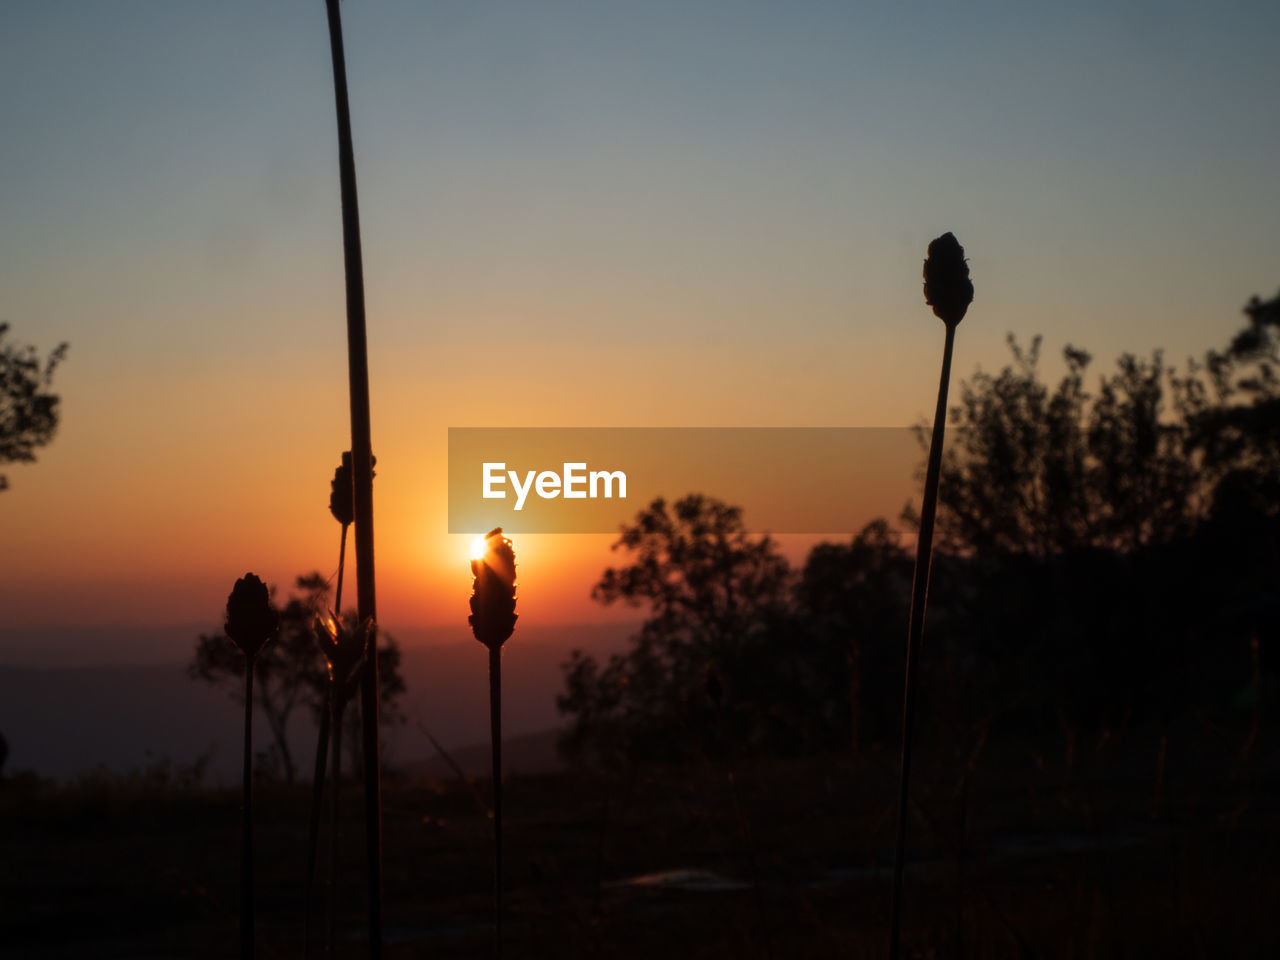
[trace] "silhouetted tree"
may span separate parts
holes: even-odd
[[[0,463],[35,461],[35,449],[51,442],[57,426],[59,397],[45,389],[51,384],[53,371],[65,356],[68,346],[65,342],[54,349],[42,365],[33,347],[17,347],[3,342],[9,324],[0,323]],[[7,488],[7,478],[0,473],[0,491]]]
[[[599,602],[648,606],[649,615],[627,654],[613,655],[602,670],[593,658],[577,649],[565,665],[566,691],[556,699],[560,710],[575,722],[561,745],[569,753],[624,749],[634,756],[685,757],[713,747],[721,724],[739,741],[781,736],[793,724],[785,701],[798,680],[795,658],[783,640],[791,623],[789,567],[770,538],[747,536],[739,509],[707,496],[690,495],[670,505],[661,498],[639,513],[614,546],[631,555],[628,566],[607,569],[591,595]],[[711,681],[724,699],[719,710],[706,690]]]
[[[1148,361],[1125,353],[1112,373],[1099,377],[1095,393],[1084,382],[1091,359],[1088,352],[1069,346],[1063,352],[1067,373],[1053,391],[1038,378],[1039,336],[1026,351],[1009,335],[1014,361],[997,376],[980,372],[961,386],[961,404],[951,411],[956,435],[944,464],[940,529],[951,552],[1049,555],[1086,547],[1127,551],[1188,536],[1212,511],[1238,504],[1247,491],[1255,507],[1271,513],[1280,502],[1280,297],[1266,302],[1254,297],[1244,309],[1248,322],[1223,351],[1212,350],[1182,373],[1166,365],[1159,350]]]
[[[944,459],[938,523],[944,546],[953,553],[1049,555],[1083,547],[1130,549],[1148,543],[1167,541],[1192,530],[1200,514],[1203,488],[1196,458],[1191,455],[1185,423],[1166,416],[1176,377],[1157,350],[1149,361],[1127,354],[1118,359],[1116,372],[1101,377],[1096,395],[1088,390],[1084,379],[1092,357],[1086,352],[1068,345],[1063,355],[1068,370],[1054,391],[1039,379],[1040,337],[1025,351],[1011,334],[1008,339],[1014,362],[997,375],[980,372],[961,386],[961,403],[951,411],[955,436]]]
[[[1203,367],[1210,385],[1200,388],[1196,369],[1180,386],[1180,409],[1188,425],[1190,445],[1198,452],[1212,486],[1207,517],[1193,545],[1205,573],[1203,589],[1213,590],[1216,601],[1215,631],[1236,650],[1247,647],[1250,665],[1265,675],[1269,686],[1280,682],[1280,597],[1275,588],[1280,572],[1280,295],[1265,302],[1254,296],[1244,308],[1246,323],[1224,350],[1208,352]]]
[[[1211,351],[1182,374],[1166,365],[1157,350],[1148,361],[1125,354],[1092,390],[1085,384],[1090,355],[1069,346],[1064,353],[1067,373],[1053,390],[1038,375],[1039,337],[1025,351],[1010,337],[1015,362],[996,376],[980,373],[963,385],[953,420],[958,429],[944,468],[939,525],[949,555],[939,560],[952,569],[933,608],[951,624],[952,663],[962,675],[948,678],[947,691],[968,690],[974,704],[1017,701],[1057,722],[1143,714],[1167,718],[1208,702],[1223,703],[1246,675],[1253,638],[1273,636],[1278,613],[1270,585],[1280,571],[1276,504],[1280,502],[1280,302],[1254,299],[1245,310],[1249,323],[1222,352]],[[999,677],[1018,675],[1017,693],[1000,687]]]
[[[1200,453],[1202,464],[1216,486],[1210,507],[1212,513],[1251,511],[1273,516],[1280,505],[1280,296],[1266,302],[1254,296],[1243,310],[1248,321],[1224,351],[1209,351],[1202,366],[1193,368],[1191,375],[1177,382],[1179,411],[1188,425],[1190,445]],[[1195,374],[1203,371],[1208,381]]]
[[[1156,352],[1147,360],[1128,355],[1089,383],[1090,354],[1068,346],[1065,373],[1053,387],[1039,377],[1039,337],[1026,350],[1010,337],[1013,362],[997,375],[980,373],[961,385],[943,470],[938,528],[943,549],[934,559],[922,697],[939,734],[960,729],[966,758],[991,723],[1052,730],[1150,720],[1164,730],[1175,716],[1201,711],[1229,716],[1276,684],[1280,661],[1280,455],[1280,297],[1246,306],[1247,325],[1224,349],[1176,371]],[[746,537],[738,510],[708,497],[688,497],[673,506],[658,500],[626,527],[615,548],[628,552],[629,565],[606,571],[592,594],[599,602],[644,606],[649,615],[630,650],[603,663],[577,650],[567,663],[559,708],[573,722],[561,745],[568,752],[667,757],[713,752],[726,739],[776,750],[873,743],[895,735],[911,563],[884,521],[871,524],[850,542],[815,546],[795,584],[770,540]]]
[[[895,737],[900,716],[904,654],[902,640],[911,587],[912,559],[883,518],[871,522],[847,544],[821,543],[811,550],[796,588],[799,614],[814,638],[816,672],[827,681],[821,689],[822,711],[840,717],[833,723],[853,748]]]
[[[280,635],[263,649],[256,659],[255,685],[257,705],[266,717],[272,737],[271,758],[278,762],[286,779],[292,781],[297,771],[287,737],[289,720],[299,706],[308,709],[317,721],[326,709],[327,669],[313,632],[314,618],[326,609],[329,592],[328,582],[319,572],[297,577],[295,585],[300,594],[291,596],[280,609]],[[223,686],[242,701],[245,660],[222,634],[209,634],[198,637],[195,654],[187,669],[189,677]],[[396,701],[406,688],[400,670],[401,652],[392,637],[380,632],[378,653],[382,718],[384,723],[397,723],[401,717]],[[353,752],[358,751],[358,717],[353,709],[344,721],[352,729],[347,741]],[[354,625],[354,614],[348,611],[343,617]]]

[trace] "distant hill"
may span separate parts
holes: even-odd
[[[212,750],[211,776],[232,782],[239,768],[240,712],[225,691],[188,679],[184,668],[199,627],[181,637],[170,633],[163,650],[181,652],[167,662],[87,667],[0,666],[0,729],[11,746],[6,770],[33,769],[46,776],[71,777],[104,765],[117,771],[145,767],[153,758],[167,757],[178,766]],[[488,742],[487,656],[464,626],[459,630],[392,630],[402,650],[407,692],[401,704],[408,723],[387,732],[386,762],[393,766],[402,760],[419,763],[436,752],[418,725],[424,725],[449,752]],[[562,685],[561,663],[576,646],[602,656],[623,648],[634,626],[620,624],[604,626],[543,627],[519,630],[504,650],[504,740],[546,733],[560,723],[554,700]],[[292,725],[290,743],[300,772],[309,769],[315,734],[308,717],[299,712]],[[102,650],[120,638],[115,628],[106,628],[95,637]],[[93,638],[93,631],[76,628],[76,646]],[[512,748],[512,763],[520,764],[519,749]]]
[[[29,626],[0,628],[0,665],[49,668],[113,667],[169,664],[189,658],[196,637],[201,634],[221,631],[221,624],[194,623],[152,627],[112,626]]]

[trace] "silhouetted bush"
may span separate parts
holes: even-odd
[[[925,707],[947,722],[979,724],[998,716],[1006,728],[1032,733],[1066,725],[1097,730],[1195,715],[1227,721],[1256,709],[1264,688],[1276,686],[1280,637],[1280,418],[1280,299],[1247,305],[1247,325],[1228,346],[1179,372],[1155,352],[1148,361],[1127,355],[1089,387],[1090,355],[1070,346],[1063,352],[1067,371],[1054,389],[1039,379],[1039,337],[1025,350],[1010,336],[1013,362],[997,375],[979,373],[961,386],[944,466],[923,665]],[[645,606],[649,615],[629,651],[602,664],[578,650],[565,665],[566,689],[557,702],[572,723],[561,745],[568,755],[676,759],[723,752],[727,743],[753,750],[799,752],[896,741],[912,565],[909,554],[883,520],[871,524],[847,544],[819,544],[797,574],[768,539],[747,537],[737,508],[697,495],[644,509],[614,547],[628,552],[629,566],[607,570],[592,594],[598,601]]]
[[[327,666],[314,634],[314,618],[327,610],[329,583],[319,572],[297,577],[295,586],[300,593],[292,596],[277,609],[280,620],[280,635],[258,653],[255,671],[255,700],[267,719],[273,742],[256,757],[256,771],[261,775],[281,775],[291,782],[296,776],[296,765],[288,741],[288,725],[296,709],[302,707],[317,721],[326,709]],[[230,695],[243,701],[244,657],[224,634],[200,635],[188,672],[190,678],[225,687]],[[400,669],[401,654],[395,639],[379,631],[378,667],[382,723],[393,724],[402,720],[397,704],[406,687]],[[358,717],[353,710],[346,718],[352,729],[347,741],[353,752],[352,762],[358,767]],[[348,610],[344,616],[354,629],[354,613]]]

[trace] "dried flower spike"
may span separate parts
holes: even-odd
[[[263,581],[250,572],[237,580],[227,601],[225,625],[225,632],[248,658],[255,656],[269,640],[275,636],[279,625],[279,615],[270,602],[269,590]]]
[[[354,520],[352,457],[350,450],[342,453],[340,466],[336,469],[331,485],[329,508],[335,519],[344,526],[350,525]],[[376,457],[372,457],[371,465],[376,465]]]
[[[468,620],[477,639],[491,649],[499,648],[511,635],[518,617],[515,612],[516,602],[515,556],[511,540],[502,535],[502,527],[497,527],[484,538],[484,554],[482,558],[472,560],[471,567],[475,577],[473,594],[470,603],[472,613]]]
[[[973,299],[974,291],[963,249],[952,233],[948,232],[930,242],[923,270],[925,300],[933,309],[933,313],[949,325],[959,324]]]
[[[354,517],[352,477],[352,457],[350,451],[342,453],[340,466],[336,469],[331,485],[329,508],[335,519],[344,526],[352,524]]]
[[[377,631],[370,617],[355,628],[341,622],[332,610],[324,616],[317,616],[314,621],[313,630],[326,662],[334,689],[345,700],[353,692],[355,679],[364,661],[366,648]]]

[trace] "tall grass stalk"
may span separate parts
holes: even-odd
[[[501,715],[501,645],[489,649],[490,702],[491,746],[493,797],[492,809],[494,832],[493,888],[495,940],[494,957],[502,957],[503,898],[502,893],[502,769],[501,750],[502,746]]]
[[[375,643],[372,621],[366,620],[357,627],[345,626],[334,612],[325,617],[317,619],[315,625],[316,638],[325,656],[328,668],[328,698],[327,709],[332,755],[332,807],[328,901],[328,953],[332,958],[336,950],[336,926],[339,902],[337,897],[338,879],[341,778],[341,739],[344,708],[356,688],[368,646]],[[308,917],[306,949],[310,946]],[[313,803],[320,796],[318,789],[313,792]],[[321,770],[319,783],[324,782]],[[309,883],[308,904],[311,891]]]
[[[228,598],[226,609],[225,632],[245,656],[245,702],[242,785],[240,935],[242,960],[251,960],[254,954],[254,898],[252,790],[252,736],[253,680],[256,657],[266,643],[275,636],[279,628],[279,616],[270,601],[270,592],[264,583],[252,573],[237,580]]]
[[[494,957],[502,956],[502,787],[501,764],[501,654],[503,645],[513,632],[516,621],[516,561],[511,541],[503,536],[501,527],[491,530],[473,552],[471,567],[475,578],[470,603],[471,613],[469,620],[474,636],[489,650],[491,745],[493,796],[494,844],[493,880],[494,920]]]
[[[333,685],[331,679],[326,686],[326,706],[320,717],[314,771],[308,834],[308,854],[304,909],[304,958],[311,958],[311,933],[314,889],[321,813],[325,783],[331,711],[329,707],[333,697]]]
[[[313,787],[309,820],[308,849],[304,912],[304,958],[310,958],[312,905],[317,859],[317,852],[332,710],[336,695],[331,663],[330,674],[326,688],[326,705],[320,716],[313,776]],[[341,524],[340,545],[334,607],[337,618],[341,621],[343,582],[347,533],[353,518],[353,485],[351,452],[347,451],[342,454],[340,465],[336,470],[332,481],[329,507],[332,515]],[[317,633],[323,651],[324,641]]]
[[[341,742],[343,707],[343,698],[337,694],[330,697],[332,762],[332,807],[331,811],[329,881],[327,908],[328,954],[329,958],[336,957],[338,901],[337,893],[338,879],[340,821],[341,765]],[[331,689],[337,685],[331,683]]]
[[[973,298],[973,289],[962,247],[950,232],[930,242],[924,268],[924,290],[926,302],[944,323],[946,330],[940,381],[924,489],[909,618],[902,726],[902,745],[891,907],[889,958],[898,960],[900,953],[900,917],[910,770],[912,754],[914,718],[919,669],[919,653],[923,635],[947,406],[947,401],[955,332]]]
[[[372,493],[372,456],[364,295],[358,202],[344,54],[338,0],[325,0],[332,56],[338,136],[345,267],[353,479],[353,498],[357,569],[358,616],[361,622],[376,622]],[[378,688],[375,642],[366,650],[362,684],[362,731],[368,871],[368,932],[370,957],[379,958],[382,953],[381,811]]]
[[[250,655],[247,660],[245,674],[245,703],[242,784],[242,826],[240,926],[241,956],[247,960],[254,956],[254,919],[252,811],[252,723],[254,656]]]

